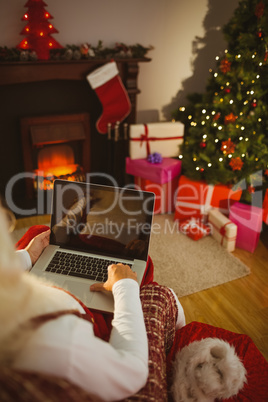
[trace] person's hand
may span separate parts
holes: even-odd
[[[108,266],[108,278],[106,282],[104,283],[96,283],[90,286],[90,290],[95,291],[112,291],[112,288],[114,284],[118,281],[122,279],[129,278],[134,280],[137,281],[137,273],[132,271],[130,267],[126,265],[120,263],[118,264],[113,264]]]
[[[46,231],[45,231],[33,238],[26,248],[24,249],[29,253],[32,263],[33,266],[45,248],[49,244],[50,230],[50,229]]]

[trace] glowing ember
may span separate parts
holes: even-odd
[[[80,165],[75,164],[71,164],[71,165],[58,166],[49,168],[45,170],[40,170],[38,169],[34,171],[35,174],[42,177],[56,177],[63,176],[67,175],[72,174],[78,170],[79,166]]]
[[[34,170],[36,177],[34,185],[35,189],[46,190],[51,190],[53,187],[54,180],[58,178],[73,181],[85,181],[85,176],[82,168],[80,165],[73,163],[75,162],[72,148],[68,145],[57,145],[41,149],[38,155],[38,169]]]

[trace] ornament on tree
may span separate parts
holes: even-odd
[[[254,106],[254,109],[257,105],[257,100],[256,102],[255,98],[251,104],[253,108]]]
[[[96,123],[96,127],[100,134],[105,134],[108,130],[108,123],[110,123],[112,128],[114,127],[115,123],[123,121],[127,117],[131,110],[131,104],[127,92],[119,75],[119,72],[116,63],[112,61],[100,67],[87,75],[87,79],[92,88],[96,93],[102,105],[102,114]]]
[[[228,87],[229,88],[225,88],[225,93],[230,93],[231,91],[232,90]]]
[[[257,33],[258,38],[262,38],[263,36],[262,30],[260,27]]]
[[[235,157],[237,158],[232,158],[229,164],[234,172],[235,169],[236,170],[241,170],[244,163],[243,162],[240,157]]]
[[[223,58],[225,59],[222,59],[220,63],[220,67],[219,67],[221,71],[221,72],[225,74],[231,70],[231,62],[228,61],[227,58]]]
[[[199,145],[201,146],[199,147],[203,149],[206,148],[207,145],[205,141],[202,141]]]
[[[236,120],[238,116],[235,116],[231,111],[231,113],[225,116],[224,121],[225,124],[234,123],[235,123]]]
[[[63,47],[50,35],[58,32],[54,27],[48,20],[53,18],[50,13],[49,13],[43,8],[48,5],[42,0],[28,0],[24,7],[28,7],[28,11],[23,15],[22,20],[28,22],[21,32],[22,35],[28,36],[22,40],[16,47],[23,50],[31,50],[36,52],[38,59],[44,60],[48,60],[50,57],[50,49],[59,49]]]
[[[221,114],[220,112],[217,112],[213,118],[213,121],[216,121],[220,118]]]
[[[255,189],[254,186],[250,185],[250,187],[249,185],[247,189],[250,194],[251,194],[255,193]]]
[[[264,9],[265,7],[263,1],[261,0],[256,6],[255,10],[255,14],[259,20],[263,15],[264,13]]]
[[[236,145],[232,142],[230,138],[229,137],[227,141],[222,141],[221,147],[221,151],[223,151],[223,153],[228,155],[229,154],[234,153]]]
[[[264,176],[265,174],[268,178],[268,170],[267,168],[264,172]]]

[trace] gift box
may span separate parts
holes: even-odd
[[[126,173],[133,175],[136,188],[146,191],[152,191],[155,195],[155,203],[154,212],[155,214],[162,213],[169,213],[174,211],[175,207],[175,195],[178,184],[178,180],[181,170],[181,161],[170,158],[163,158],[162,162],[158,164],[151,164],[145,159],[141,159],[133,160],[129,158],[126,158]]]
[[[168,158],[163,158],[162,162],[157,164],[153,164],[149,162],[145,159],[132,159],[128,157],[126,160],[126,173],[149,180],[156,183],[163,184],[168,182],[174,178],[179,176],[181,172],[181,161],[176,159]]]
[[[177,220],[184,219],[192,217],[201,218],[205,221],[207,219],[208,211],[213,208],[217,208],[224,214],[228,216],[229,211],[232,204],[240,200],[242,192],[242,190],[237,190],[233,191],[231,187],[224,185],[209,185],[203,181],[194,181],[183,175],[179,179],[174,218]]]
[[[234,223],[217,209],[213,209],[208,212],[208,222],[211,226],[211,231],[212,237],[218,241],[224,248],[231,252],[235,250],[236,241],[237,235],[237,227],[235,223]]]
[[[203,224],[200,219],[190,218],[192,219],[187,219],[179,222],[179,231],[196,241],[210,234],[211,229],[209,225]]]
[[[135,187],[144,191],[149,191],[155,193],[155,199],[154,214],[161,214],[174,212],[175,206],[174,198],[175,194],[178,184],[178,178],[175,178],[168,182],[163,184],[156,183],[146,179],[139,177],[135,177],[134,181],[135,183]]]
[[[174,157],[178,155],[179,151],[179,146],[183,143],[184,135],[184,125],[180,122],[158,122],[160,123],[138,124],[129,125],[129,155],[131,159],[140,159],[145,158],[152,153],[159,152],[164,157]]]
[[[253,253],[257,246],[259,240],[260,234],[262,227],[262,208],[250,205],[239,203],[241,202],[236,202],[231,206],[230,210],[229,219],[237,225],[237,234],[236,247],[244,249]]]
[[[263,203],[263,222],[265,222],[268,226],[268,188],[265,193],[265,195]]]

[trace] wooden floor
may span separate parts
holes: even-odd
[[[236,249],[233,254],[247,265],[251,270],[251,274],[247,276],[207,290],[183,297],[180,300],[184,308],[186,317],[186,322],[197,321],[202,322],[229,330],[234,332],[246,334],[251,337],[255,344],[268,361],[268,250],[260,241],[257,248],[253,254],[241,249]]]
[[[251,337],[255,344],[268,361],[268,250],[260,240],[257,248],[253,254],[241,249],[236,249],[233,254],[247,265],[251,270],[251,274],[240,279],[232,281],[222,285],[187,296],[180,298],[181,303],[184,309],[186,317],[186,322],[197,321],[202,322],[229,330],[234,332],[246,334]],[[23,218],[17,221],[16,229],[21,229],[36,224],[48,224],[49,215],[35,217]]]

